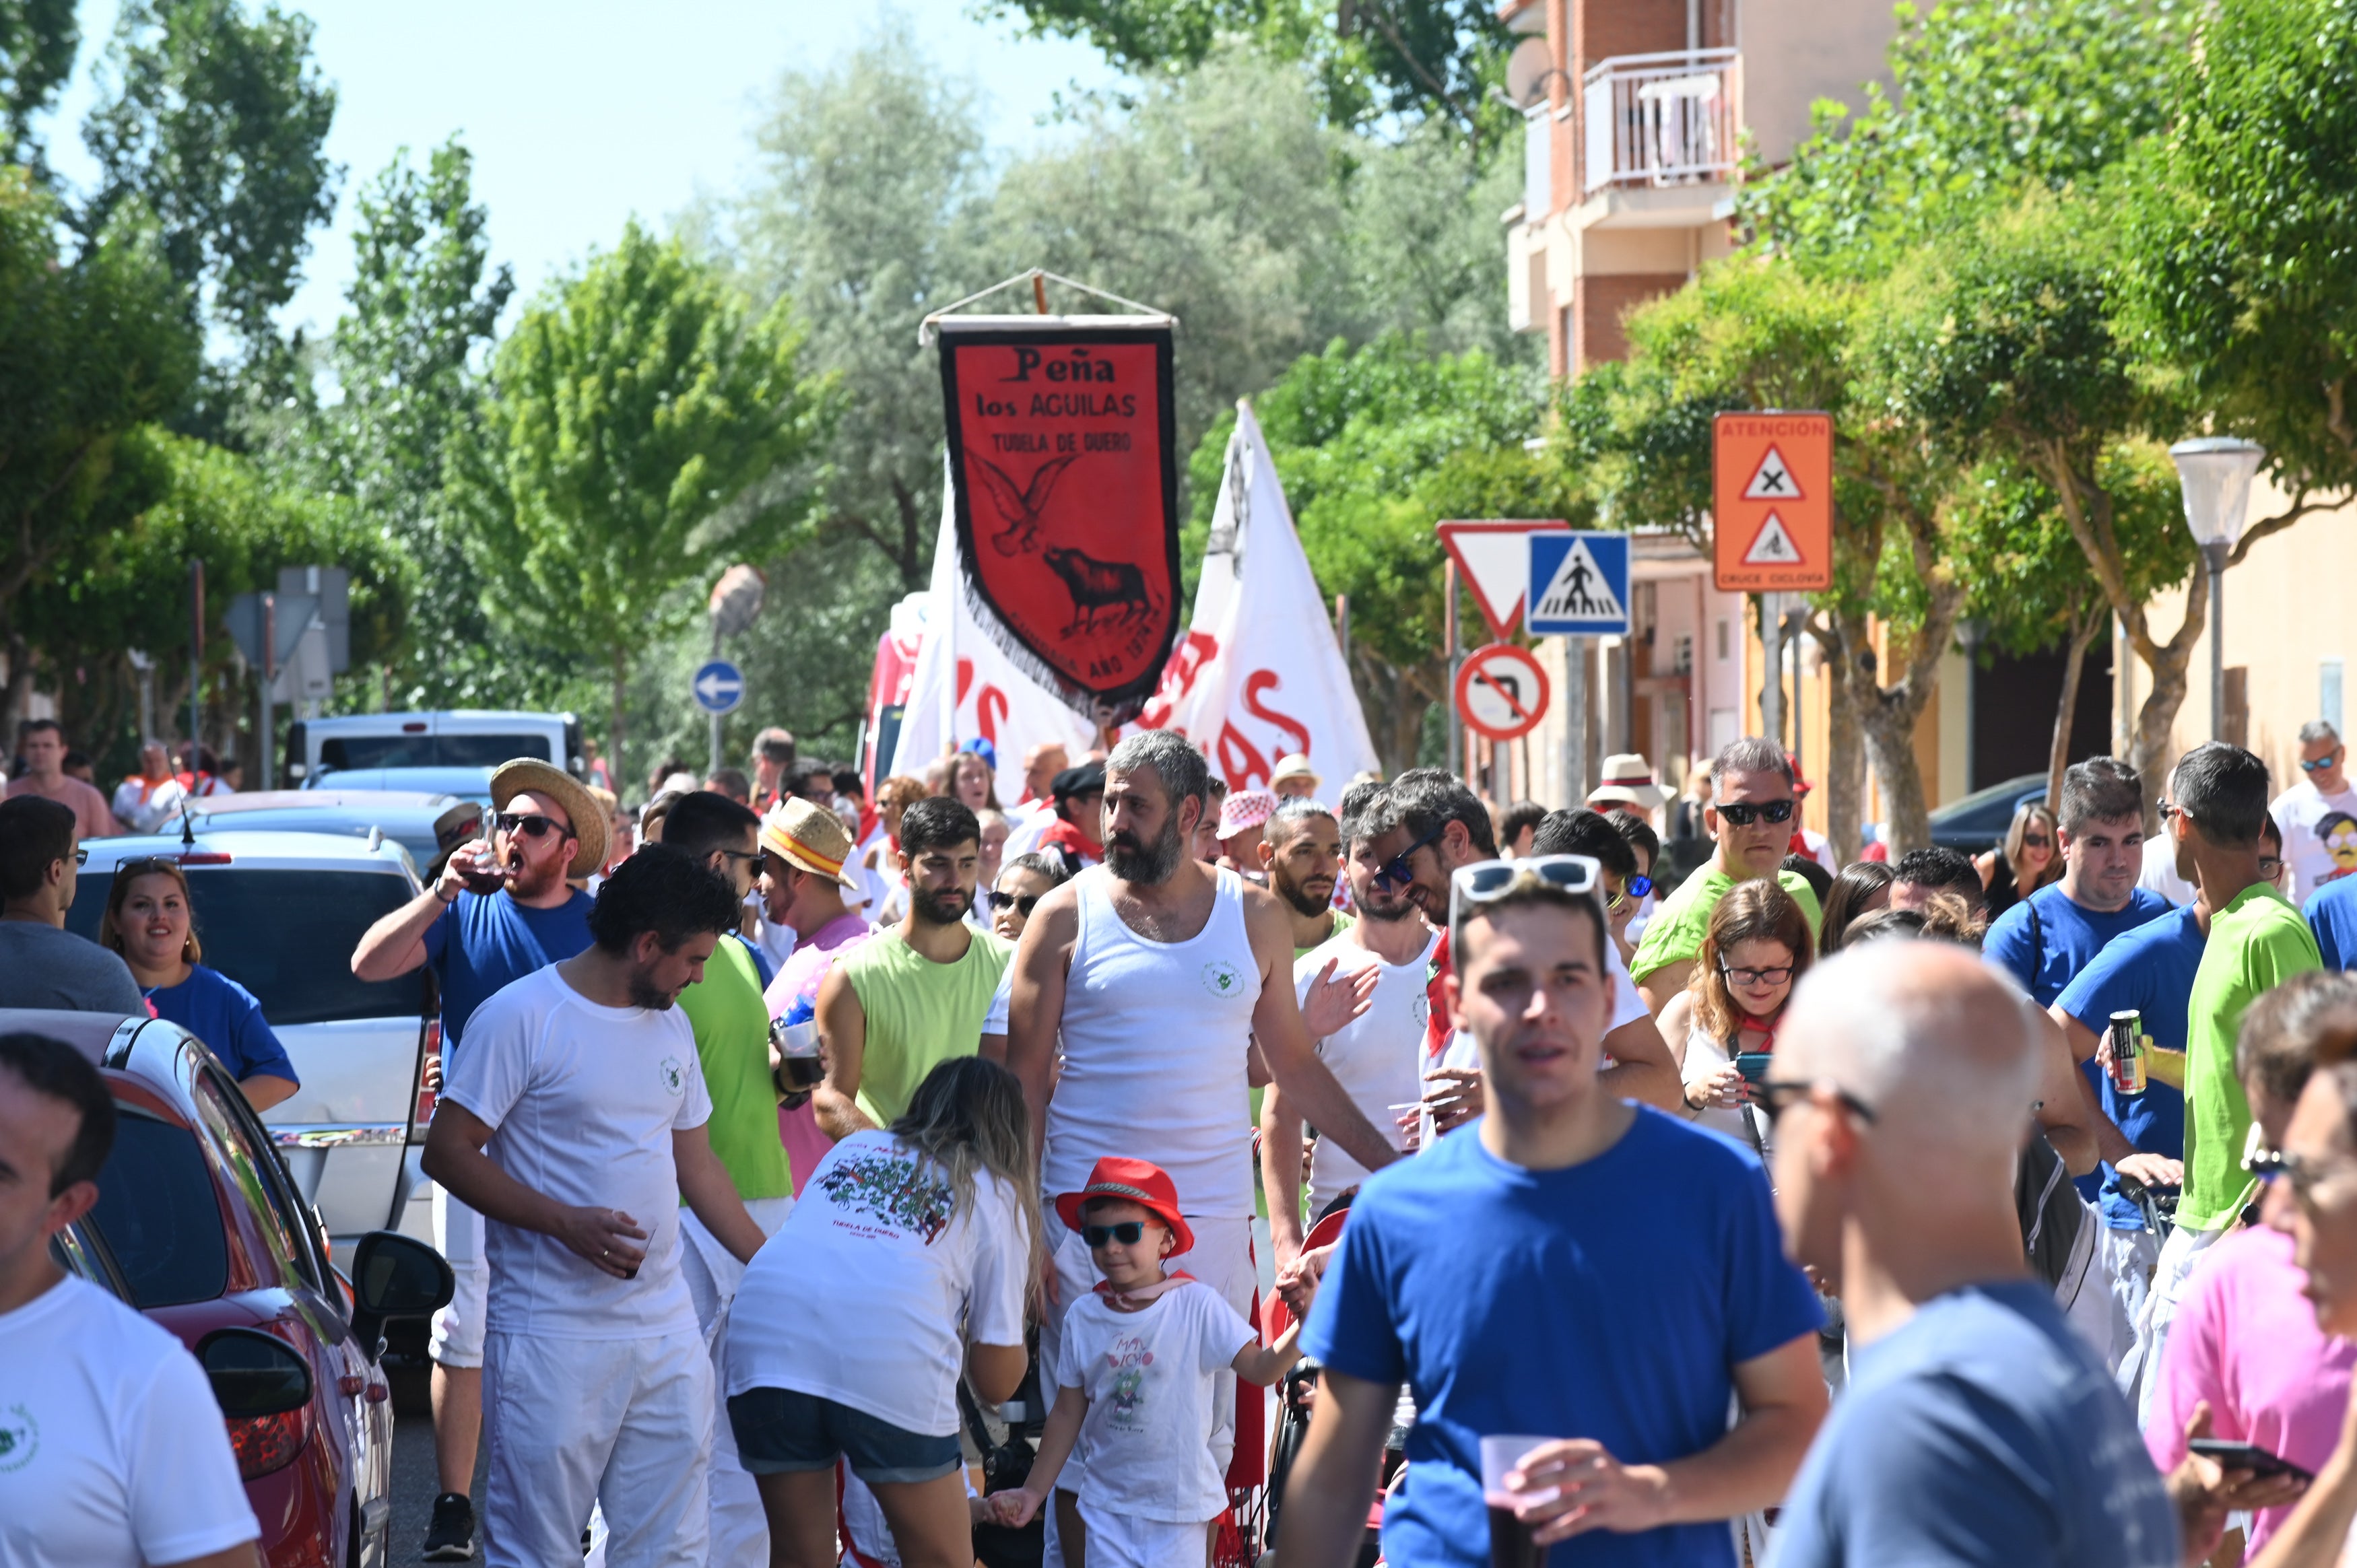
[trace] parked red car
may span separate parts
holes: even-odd
[[[437,1253],[414,1239],[382,1231],[362,1238],[354,1254],[353,1283],[331,1267],[326,1235],[236,1085],[201,1042],[175,1025],[142,1016],[0,1009],[0,1032],[38,1032],[78,1047],[102,1069],[118,1109],[118,1132],[94,1209],[59,1240],[60,1262],[113,1293],[180,1337],[206,1368],[224,1414],[270,1568],[376,1568],[389,1560],[393,1423],[389,1386],[377,1365],[385,1319],[427,1315],[450,1299],[451,1273]]]

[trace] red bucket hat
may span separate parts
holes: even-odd
[[[1107,1155],[1095,1164],[1086,1186],[1079,1191],[1060,1194],[1054,1199],[1057,1215],[1069,1229],[1076,1232],[1082,1229],[1082,1206],[1092,1197],[1114,1197],[1136,1203],[1163,1221],[1174,1234],[1173,1257],[1192,1250],[1194,1235],[1179,1211],[1173,1182],[1165,1171],[1151,1162]]]

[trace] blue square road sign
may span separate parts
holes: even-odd
[[[1524,626],[1532,635],[1627,635],[1630,626],[1630,538],[1626,533],[1608,532],[1535,532],[1529,540],[1530,569]]]

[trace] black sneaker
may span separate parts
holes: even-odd
[[[425,1562],[468,1562],[475,1557],[475,1518],[469,1498],[465,1494],[445,1493],[435,1498],[433,1516],[424,1544],[423,1557]]]

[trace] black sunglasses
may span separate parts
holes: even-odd
[[[1012,907],[1019,916],[1028,919],[1043,894],[1016,895],[991,889],[981,895],[989,908],[995,911]]]
[[[1809,1095],[1817,1085],[1814,1081],[1762,1079],[1750,1086],[1753,1101],[1763,1107],[1772,1122],[1792,1104]],[[1835,1090],[1837,1100],[1862,1120],[1869,1123],[1876,1120],[1874,1110],[1846,1090]]]
[[[1720,818],[1738,827],[1748,827],[1759,819],[1771,824],[1781,824],[1791,819],[1796,802],[1792,798],[1763,802],[1712,802]]]
[[[568,835],[573,832],[569,825],[545,814],[500,812],[495,816],[494,822],[499,831],[511,834],[520,831],[528,838],[537,839],[553,831]]]
[[[86,847],[78,847],[74,853],[74,857],[77,866],[87,866],[91,851]]]
[[[1387,889],[1408,885],[1415,877],[1408,862],[1415,853],[1434,843],[1443,835],[1447,823],[1444,822],[1406,847],[1375,872],[1373,881],[1378,887]]]
[[[1123,1245],[1135,1245],[1141,1240],[1144,1230],[1144,1221],[1131,1220],[1107,1225],[1088,1225],[1082,1227],[1081,1234],[1085,1244],[1093,1251],[1116,1241]]]

